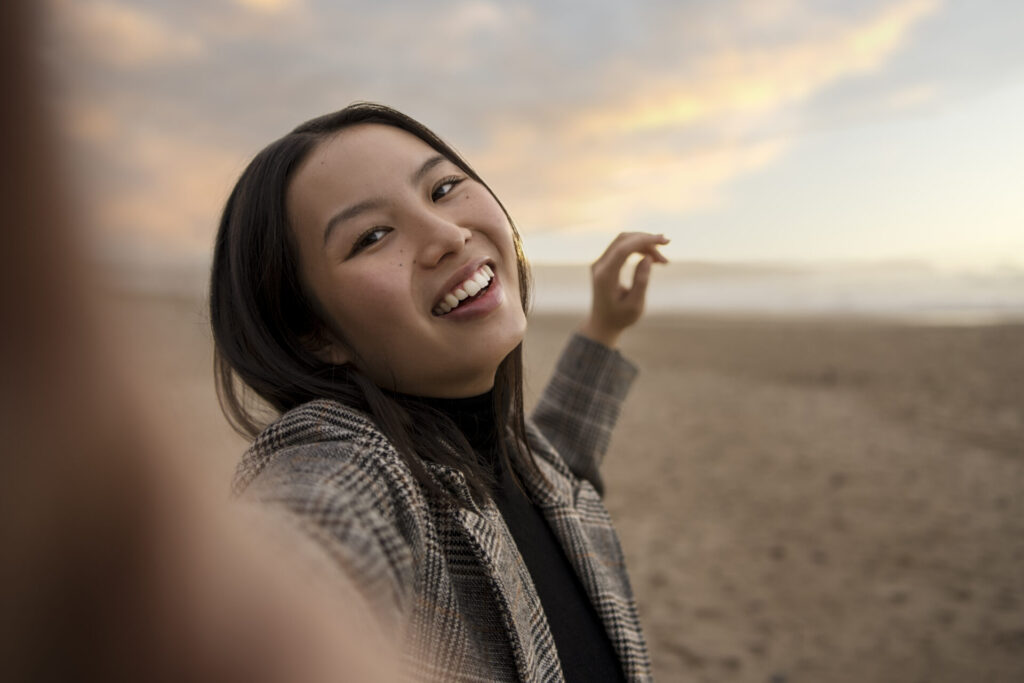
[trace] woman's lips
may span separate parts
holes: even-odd
[[[486,291],[496,275],[488,263],[484,263],[471,272],[460,282],[456,284],[437,302],[432,310],[433,315],[440,317],[447,315],[475,300],[481,293]]]
[[[473,319],[486,315],[499,307],[504,302],[504,292],[496,273],[490,281],[489,285],[475,296],[462,301],[459,306],[447,313],[437,317],[441,320],[456,322]]]

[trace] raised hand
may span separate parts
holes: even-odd
[[[641,232],[628,232],[619,234],[591,267],[592,281],[592,304],[590,316],[580,329],[582,334],[609,347],[614,346],[623,330],[637,322],[644,310],[647,287],[653,263],[667,263],[667,259],[658,251],[658,247],[670,241],[665,236]],[[638,264],[630,287],[623,287],[620,282],[620,272],[628,257],[635,252],[644,255]]]

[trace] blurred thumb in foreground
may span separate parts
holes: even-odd
[[[395,678],[395,651],[373,627],[374,619],[351,583],[287,514],[228,503],[225,486],[213,486],[210,473],[184,467],[174,442],[173,425],[162,425],[146,407],[158,389],[138,382],[145,368],[125,366],[109,321],[102,323],[97,291],[79,244],[47,103],[45,76],[36,59],[39,4],[15,1],[0,3],[0,80],[6,103],[0,111],[0,134],[6,155],[0,199],[5,210],[4,247],[0,261],[0,429],[4,439],[0,470],[0,675],[6,681],[50,680],[247,681],[387,681]]]

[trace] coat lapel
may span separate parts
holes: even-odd
[[[608,513],[596,491],[590,483],[572,476],[565,464],[542,435],[530,425],[528,429],[531,448],[543,478],[529,472],[522,472],[521,476],[532,498],[539,506],[582,583],[612,642],[630,680],[645,680],[649,674],[639,663],[647,661],[646,647],[640,627],[632,590],[628,580],[623,553]]]
[[[463,475],[455,469],[434,463],[424,463],[435,478],[460,500],[464,505],[452,511],[451,519],[472,548],[479,566],[486,570],[479,575],[480,592],[490,593],[497,605],[506,631],[509,635],[517,669],[521,680],[557,683],[564,681],[557,653],[544,611],[527,568],[507,527],[494,503],[489,500],[483,505],[478,505],[473,501]]]

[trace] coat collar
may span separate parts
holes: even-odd
[[[582,519],[578,506],[581,498],[592,498],[600,512],[599,497],[589,482],[576,478],[536,426],[527,421],[527,436],[539,473],[522,468],[517,470],[531,499],[538,505],[585,589],[615,647],[620,660],[625,663],[635,659],[632,633],[640,633],[631,591],[622,568],[595,565],[594,558],[607,553],[610,542],[621,559],[621,550],[605,511],[594,524],[595,511],[588,505],[588,519]],[[512,628],[517,667],[524,678],[558,660],[546,621],[542,623],[540,603],[533,586],[518,550],[492,501],[480,504],[473,500],[464,475],[455,468],[426,461],[424,467],[446,491],[450,492],[463,506],[449,512],[476,549],[481,564],[487,567],[503,612],[502,617]],[[244,489],[280,449],[303,443],[336,440],[366,442],[367,438],[394,451],[366,415],[331,400],[314,401],[288,413],[264,431],[245,455],[236,477],[236,491]],[[515,609],[511,606],[514,598],[519,601]],[[401,461],[394,452],[396,467]]]

